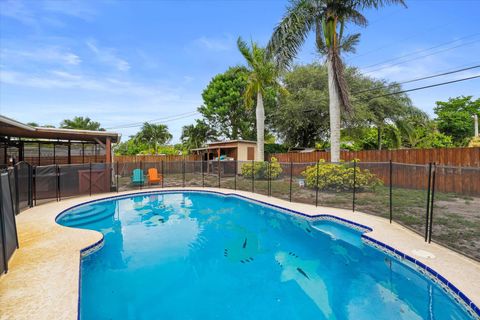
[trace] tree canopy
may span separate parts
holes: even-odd
[[[63,120],[60,124],[60,128],[73,129],[87,130],[98,131],[104,131],[106,130],[100,126],[102,125],[98,122],[93,121],[88,117],[76,116],[72,119],[67,119]]]
[[[142,127],[140,131],[135,135],[135,140],[139,142],[143,143],[153,149],[154,153],[158,155],[158,147],[167,143],[172,139],[172,136],[168,130],[168,126],[163,124],[152,124],[145,122]]]
[[[434,110],[436,116],[436,121],[440,132],[452,137],[454,143],[460,146],[467,145],[469,140],[474,136],[474,125],[472,117],[476,113],[480,118],[480,98],[476,100],[472,100],[472,96],[459,96],[461,97],[451,98],[447,102],[437,101]]]

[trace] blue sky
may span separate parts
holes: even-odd
[[[152,120],[162,121],[168,125],[176,143],[181,135],[181,126],[194,122],[196,109],[201,103],[201,93],[212,77],[231,66],[243,63],[234,43],[239,36],[266,44],[275,25],[283,15],[286,1],[17,1],[2,1],[0,7],[0,113],[23,122],[34,122],[58,126],[62,119],[83,115],[101,122],[102,126],[122,133],[125,138],[139,130],[134,124]],[[350,32],[362,31],[362,38],[356,54],[345,55],[346,63],[360,68],[372,76],[394,81],[407,80],[422,76],[480,64],[480,1],[407,1],[408,8],[388,7],[378,11],[370,10],[365,13],[370,22],[367,28],[349,27]],[[480,78],[469,81],[411,93],[414,104],[432,115],[435,101],[461,95],[480,97]],[[480,68],[459,74],[405,85],[406,89],[480,74]],[[310,36],[298,57],[298,64],[323,60],[315,52]]]

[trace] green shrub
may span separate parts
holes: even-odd
[[[283,171],[281,166],[276,158],[272,156],[270,164],[270,171],[269,173],[268,162],[265,162],[243,163],[241,167],[241,172],[244,177],[248,178],[252,178],[252,173],[256,179],[268,179],[270,174],[271,179],[276,179]]]
[[[378,186],[382,185],[383,183],[377,176],[366,169],[361,169],[358,165],[355,169],[351,163],[344,163],[340,164],[326,163],[325,160],[321,159],[318,165],[318,186],[319,190],[340,192],[343,191],[349,191],[353,189],[354,173],[355,171],[356,191],[365,191],[373,189]],[[305,178],[306,187],[314,188],[317,181],[317,165],[308,167],[301,173]]]

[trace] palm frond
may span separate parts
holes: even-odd
[[[359,7],[363,9],[368,8],[373,8],[377,9],[388,5],[401,5],[405,7],[407,7],[405,1],[403,0],[355,0],[351,2],[355,7]]]
[[[254,58],[252,53],[247,44],[240,36],[237,40],[237,46],[240,52],[247,62],[250,67],[253,67],[254,62]]]
[[[329,54],[331,56],[333,67],[335,83],[336,83],[341,104],[344,110],[347,114],[351,114],[353,110],[350,100],[348,90],[348,86],[345,79],[344,71],[344,67],[340,57],[337,50],[330,50]]]
[[[355,48],[359,41],[360,37],[360,33],[356,33],[356,34],[346,36],[341,42],[340,45],[341,50],[345,52],[355,53],[356,52],[356,48]]]
[[[267,54],[275,59],[277,66],[281,69],[288,67],[302,46],[309,32],[315,25],[315,20],[316,16],[315,11],[315,6],[312,0],[292,0],[285,15],[279,24],[275,28],[271,38],[267,46]]]

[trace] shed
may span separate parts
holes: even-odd
[[[192,152],[202,156],[202,160],[206,161],[217,160],[220,156],[220,161],[251,161],[256,159],[257,150],[256,141],[242,140],[229,140],[227,141],[221,141],[208,143],[206,147],[193,149]]]

